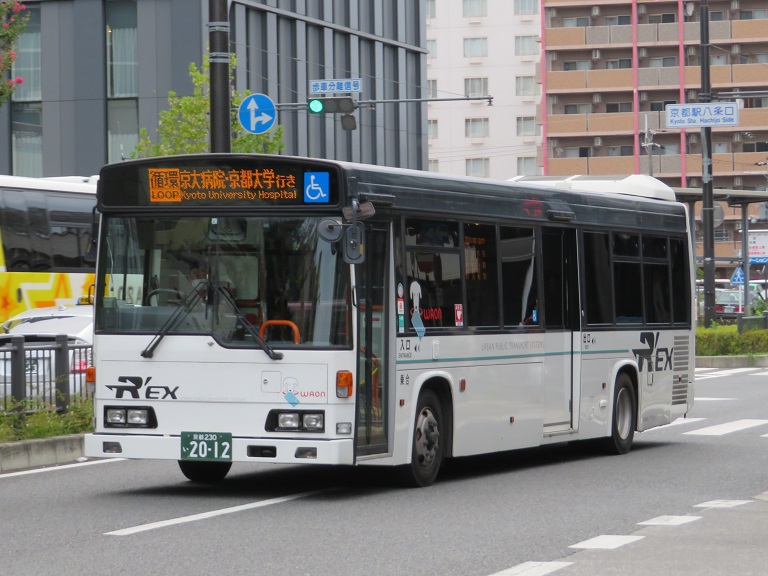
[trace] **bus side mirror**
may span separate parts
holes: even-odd
[[[356,222],[345,227],[343,237],[343,258],[346,263],[353,264],[360,264],[364,262],[365,258],[365,232],[363,223]]]

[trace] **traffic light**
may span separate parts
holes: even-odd
[[[323,97],[308,100],[308,111],[313,114],[332,113],[342,113],[346,114],[354,112],[356,106],[353,98],[349,97]]]

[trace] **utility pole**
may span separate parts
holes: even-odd
[[[713,188],[711,127],[704,125],[701,129],[702,153],[702,193],[703,201],[702,208],[703,242],[704,300],[704,327],[709,327],[715,318],[715,272],[714,249],[714,211]],[[699,103],[711,103],[710,64],[709,24],[708,0],[701,0],[700,11],[701,74],[701,89],[699,95]]]
[[[231,151],[230,92],[229,80],[230,70],[229,31],[228,4],[227,0],[209,0],[209,53],[210,75],[210,151],[226,153]]]

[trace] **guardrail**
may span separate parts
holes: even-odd
[[[66,335],[57,335],[53,341],[40,342],[35,340],[27,341],[23,335],[6,335],[0,339],[0,411],[7,411],[20,408],[29,411],[54,408],[58,411],[65,412],[74,397],[86,398],[88,393],[85,380],[86,370],[92,360],[92,345],[70,344]]]

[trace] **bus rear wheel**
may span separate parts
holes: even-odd
[[[425,487],[433,484],[440,469],[443,458],[443,445],[441,441],[441,435],[444,425],[442,409],[439,399],[433,390],[425,390],[420,394],[417,406],[412,447],[412,456],[411,463],[404,472],[406,483],[412,486]]]
[[[178,460],[179,468],[186,478],[194,482],[205,483],[212,483],[222,481],[228,473],[232,464],[231,462],[218,462],[200,461]]]
[[[636,427],[637,403],[631,379],[626,373],[620,373],[617,378],[614,391],[613,412],[610,438],[605,438],[604,447],[609,454],[626,454],[630,449],[633,441],[634,433]]]

